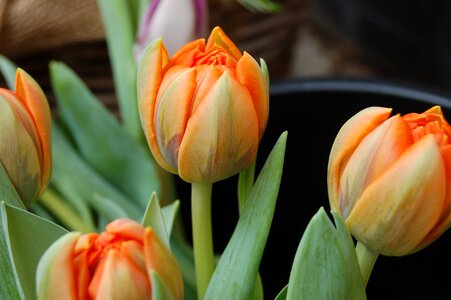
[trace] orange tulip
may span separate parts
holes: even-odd
[[[385,255],[401,256],[418,251],[437,239],[451,224],[451,128],[445,119],[440,108],[436,106],[421,114],[411,113],[403,116],[397,115],[390,117],[391,108],[371,107],[363,110],[350,119],[341,129],[336,138],[330,154],[328,170],[328,188],[330,204],[333,210],[340,212],[352,234],[369,249]]]
[[[145,228],[133,221],[126,219],[119,219],[106,226],[106,231],[100,234],[91,233],[82,235],[76,232],[68,233],[52,244],[42,257],[39,263],[37,273],[37,292],[39,300],[64,299],[78,300],[85,299],[152,299],[152,273],[157,274],[164,284],[169,295],[174,299],[183,299],[183,283],[180,271],[176,259],[151,228]]]
[[[161,39],[154,40],[147,48],[140,63],[138,75],[138,100],[141,122],[151,150],[157,162],[167,171],[178,174],[186,181],[210,183],[218,181],[233,175],[248,167],[254,161],[258,145],[266,126],[269,108],[269,98],[266,65],[261,66],[247,53],[242,54],[235,45],[217,26],[211,33],[206,44],[202,38],[183,46],[170,60]]]
[[[51,172],[51,147],[50,143],[51,119],[49,105],[44,93],[32,77],[19,68],[16,74],[16,92],[0,88],[0,161],[24,203],[27,207],[34,200],[43,193],[49,180]]]

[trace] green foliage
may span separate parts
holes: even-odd
[[[341,300],[356,299],[354,300],[366,299],[365,290],[361,276],[354,245],[352,239],[341,218],[338,214],[333,214],[335,222],[336,228],[335,228],[322,207],[321,209],[313,216],[304,233],[295,256],[294,261],[290,275],[288,287],[287,300],[301,299],[304,300],[321,300],[332,299]]]
[[[205,299],[250,299],[254,288],[259,266],[270,228],[278,194],[284,161],[287,134],[285,131],[276,143],[260,173],[246,203],[234,232],[219,261],[206,293]]]
[[[3,202],[1,206],[1,217],[5,236],[10,257],[13,263],[13,267],[17,285],[21,287],[24,299],[32,300],[36,298],[35,276],[38,263],[41,256],[54,241],[67,232],[65,229],[49,221],[30,213],[25,210],[8,205]],[[6,299],[15,299],[7,297]]]

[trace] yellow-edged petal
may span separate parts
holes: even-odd
[[[72,232],[64,235],[51,245],[40,259],[37,269],[36,277],[37,297],[38,300],[58,300],[63,299],[78,300],[77,290],[75,280],[72,261],[73,255],[73,249],[78,238],[81,234],[76,232]]]
[[[445,174],[444,165],[438,148],[433,137],[429,134],[411,146],[382,176],[367,187],[355,205],[346,221],[348,227],[353,235],[370,249],[384,255],[399,256],[408,254],[414,251],[418,245],[436,224],[440,217],[445,199]]]
[[[255,110],[249,92],[243,86],[227,73],[224,73],[216,82],[201,104],[189,119],[179,152],[179,175],[187,182],[215,182],[233,175],[250,165],[255,157],[259,140],[258,133],[258,122]]]
[[[366,187],[380,176],[411,146],[413,142],[411,131],[407,124],[403,121],[399,115],[390,118],[384,122],[365,137],[354,151],[347,163],[340,178],[340,187],[338,204],[339,210],[345,220],[358,199]]]
[[[146,228],[144,243],[144,251],[148,277],[150,278],[153,271],[157,273],[164,282],[167,288],[169,288],[174,300],[183,300],[183,281],[179,266],[175,257],[165,245],[160,240],[155,232],[150,228]]]
[[[41,150],[40,151],[41,155],[40,159],[41,163],[41,187],[38,195],[42,194],[46,187],[51,175],[51,117],[49,105],[46,96],[40,87],[30,75],[21,69],[18,69],[16,75],[16,92],[18,97],[29,112],[35,124],[39,138]]]
[[[163,78],[162,71],[168,62],[168,54],[163,44],[161,39],[156,39],[147,47],[138,66],[137,87],[138,108],[142,126],[150,148],[155,159],[160,165],[169,167],[165,162],[158,148],[155,133],[154,123],[155,104],[160,84]]]
[[[155,121],[155,128],[157,143],[161,154],[169,168],[167,170],[177,174],[178,156],[179,148],[184,134],[193,96],[196,88],[196,78],[195,69],[189,68],[179,72],[175,78],[171,79],[165,89],[161,89],[157,97]]]
[[[332,209],[333,210],[338,212],[338,201],[340,177],[347,162],[350,157],[363,138],[389,117],[392,109],[380,107],[370,107],[359,112],[346,122],[342,127],[337,135],[333,144],[329,158],[327,182],[328,186],[329,201]]]
[[[236,60],[240,59],[242,55],[240,51],[234,43],[224,32],[219,26],[216,26],[212,31],[207,41],[206,50],[208,50],[216,45],[217,45],[227,50]]]
[[[267,123],[269,112],[269,88],[266,83],[263,72],[257,62],[246,52],[244,52],[243,56],[238,62],[236,68],[236,77],[239,82],[246,87],[251,95],[257,115],[259,126],[259,136],[261,139]]]

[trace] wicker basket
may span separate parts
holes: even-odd
[[[296,41],[296,32],[304,22],[310,0],[279,0],[282,7],[281,11],[271,14],[252,12],[244,8],[235,1],[210,0],[209,5],[210,23],[211,27],[218,25],[233,39],[241,50],[245,50],[256,58],[264,58],[268,65],[272,79],[287,78],[294,45]],[[78,38],[74,40],[66,39],[58,46],[54,43],[40,46],[37,50],[16,52],[11,48],[4,52],[10,57],[21,67],[28,71],[41,85],[48,96],[52,106],[54,102],[49,80],[48,63],[52,60],[62,61],[71,67],[83,80],[88,86],[105,104],[109,109],[117,113],[117,105],[114,87],[106,43],[99,33],[102,29],[101,21],[98,17],[98,23],[92,23],[93,18],[91,16],[88,23],[95,28],[93,35]],[[59,29],[54,30],[47,24],[45,28],[50,31],[52,37]],[[92,6],[86,5],[79,8],[84,10]],[[75,7],[67,5],[67,9]],[[99,12],[94,9],[94,14]],[[33,0],[23,0],[28,2]],[[69,0],[60,0],[64,2]]]

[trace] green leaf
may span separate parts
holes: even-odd
[[[168,294],[168,289],[161,278],[160,277],[155,271],[152,271],[151,274],[152,297],[151,299],[166,300],[172,300],[173,298],[169,292]]]
[[[287,293],[288,287],[288,285],[286,285],[278,294],[275,298],[274,300],[286,300]]]
[[[264,298],[264,293],[262,280],[260,275],[258,272],[252,296],[251,300],[263,300]]]
[[[334,214],[334,218],[337,228],[334,227],[323,208],[319,208],[321,209],[313,216],[304,233],[297,251],[295,257],[290,275],[287,296],[287,300],[300,299],[305,300],[312,299],[316,300],[329,299],[345,300],[350,299],[366,299],[365,290],[360,272],[353,242],[342,220],[338,215]]]
[[[36,298],[35,276],[36,270],[40,257],[55,240],[67,232],[65,229],[57,225],[24,210],[8,205],[3,202],[1,206],[2,223],[10,255],[12,259],[16,278],[22,288],[25,299],[31,300]]]
[[[96,193],[113,201],[126,212],[129,217],[135,220],[140,220],[142,216],[142,212],[137,205],[125,196],[101,176],[88,164],[84,161],[72,147],[66,139],[58,126],[54,123],[52,128],[53,166],[53,170],[52,183],[65,198],[73,202],[75,207],[76,201],[91,205],[100,212],[103,206],[97,206],[98,203],[93,198]]]
[[[269,13],[269,12],[274,13],[279,11],[281,7],[280,4],[277,3],[271,0],[236,0],[247,9],[252,12]]]
[[[88,89],[78,76],[64,64],[52,62],[50,66],[52,84],[62,119],[69,129],[80,152],[84,157],[102,176],[108,180],[142,208],[146,207],[147,201],[153,191],[160,193],[159,179],[156,167],[147,149],[125,131],[115,118]],[[131,102],[136,102],[136,97],[130,94],[127,99]]]
[[[143,140],[143,133],[140,122],[138,112],[138,107],[136,99],[136,80],[137,68],[133,51],[136,38],[136,31],[135,33],[136,23],[132,19],[133,12],[129,12],[130,8],[127,4],[127,1],[119,0],[98,0],[97,2],[100,10],[105,30],[109,53],[120,111],[120,113],[126,129],[138,140]]]
[[[165,225],[166,225],[166,230],[168,234],[169,237],[171,237],[172,231],[180,206],[180,202],[181,201],[177,200],[172,203],[172,204],[164,206],[161,210]]]
[[[13,268],[9,254],[6,238],[4,231],[1,213],[0,216],[0,290],[0,299],[19,299],[19,295],[23,295],[20,286],[16,282]],[[8,175],[1,162],[0,163],[0,200],[13,206],[23,208],[25,207],[20,198],[16,190],[10,180]]]
[[[222,255],[211,280],[206,293],[205,299],[250,299],[254,288],[259,266],[269,232],[278,194],[281,179],[286,146],[287,132],[283,132],[270,154],[258,177],[240,217],[234,232]]]
[[[17,68],[17,67],[14,63],[4,56],[0,54],[0,71],[2,74],[6,82],[9,89],[11,90],[15,90],[15,79]]]
[[[142,221],[142,225],[146,227],[149,226],[153,228],[163,243],[170,248],[169,237],[163,217],[159,202],[157,198],[156,193],[152,193],[149,201]]]
[[[250,167],[240,172],[238,182],[238,195],[239,211],[241,212],[244,208],[248,198],[249,194],[252,189],[254,182],[254,178],[256,162],[255,160]]]
[[[112,200],[108,198],[95,193],[92,199],[92,203],[99,215],[104,216],[106,222],[108,223],[120,218],[129,218],[129,217],[126,211]]]

